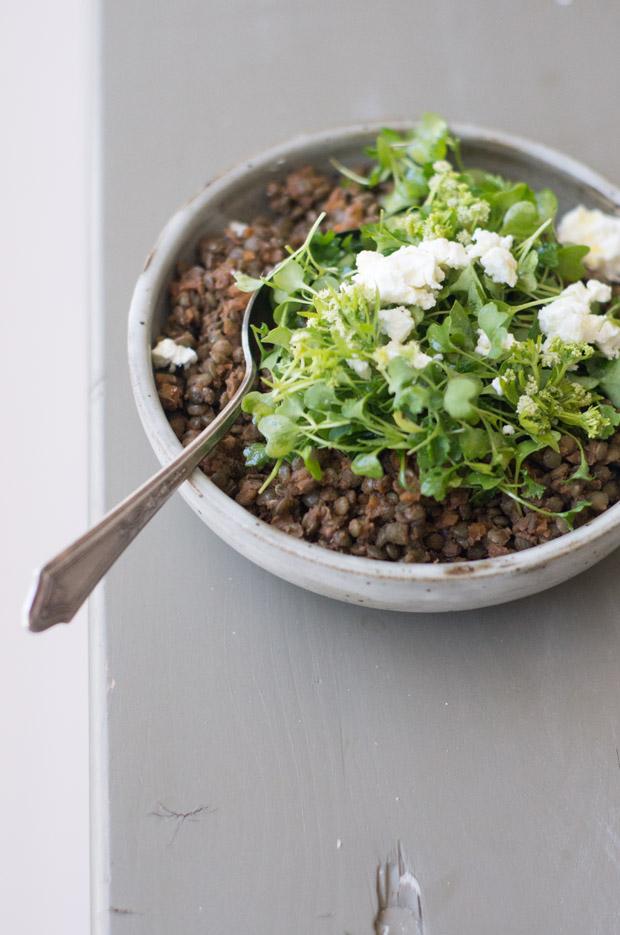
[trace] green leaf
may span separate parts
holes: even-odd
[[[445,410],[454,418],[460,420],[468,420],[476,416],[476,411],[473,405],[482,388],[480,381],[476,378],[468,376],[457,376],[449,380],[443,399]]]
[[[263,340],[266,343],[283,347],[289,347],[292,331],[287,327],[281,325],[270,330],[265,336]]]
[[[249,445],[243,449],[243,453],[246,465],[250,467],[262,468],[263,467],[272,460],[267,454],[264,443],[257,442]]]
[[[273,458],[281,458],[291,453],[295,447],[299,432],[297,426],[288,417],[277,414],[264,416],[258,423],[258,430],[266,439],[266,454]]]
[[[323,472],[313,447],[309,446],[304,448],[301,454],[304,460],[304,465],[313,478],[318,481],[323,477]]]
[[[547,220],[554,220],[558,209],[558,200],[554,192],[549,189],[542,189],[536,193],[535,197],[541,223]]]
[[[303,399],[304,405],[306,409],[315,410],[326,410],[332,407],[337,401],[336,395],[333,387],[328,385],[325,381],[319,381],[305,391]]]
[[[233,275],[238,289],[243,292],[254,292],[260,288],[264,284],[261,280],[250,276],[239,271],[235,271]]]
[[[273,283],[276,288],[283,291],[287,295],[298,291],[303,288],[305,284],[304,277],[304,270],[294,259],[284,262],[282,266],[273,277]]]
[[[351,469],[353,473],[359,476],[363,476],[377,479],[382,477],[384,472],[380,461],[376,453],[360,453],[351,461]]]
[[[414,132],[413,139],[407,150],[409,156],[416,162],[423,165],[444,159],[447,151],[448,128],[446,123],[439,115],[432,113],[425,113],[416,127]]]
[[[538,255],[538,261],[540,266],[544,268],[555,269],[559,266],[558,248],[558,244],[554,242],[543,242],[537,246],[536,251]]]
[[[520,201],[510,206],[505,215],[501,231],[501,235],[511,235],[520,240],[525,239],[535,232],[540,225],[539,214],[536,206],[528,201]]]
[[[429,408],[431,395],[429,389],[419,384],[405,387],[400,391],[395,399],[395,406],[402,410],[406,410],[411,415],[417,415]]]
[[[487,356],[491,359],[495,359],[505,354],[504,344],[508,335],[508,329],[506,326],[510,319],[510,314],[506,312],[500,311],[496,303],[488,303],[478,310],[478,323],[480,327],[485,333],[490,341],[491,347]]]
[[[571,283],[583,279],[586,275],[586,269],[582,259],[589,253],[589,247],[580,245],[565,245],[558,248],[557,254],[558,262],[556,270],[557,274],[566,282]]]
[[[467,350],[472,350],[475,344],[474,336],[474,332],[469,314],[457,300],[454,304],[448,317],[449,323],[449,332],[452,343],[457,347]]]
[[[252,391],[245,396],[242,403],[242,410],[254,416],[255,420],[273,412],[274,406],[270,394]]]
[[[442,323],[434,322],[430,325],[427,331],[426,336],[433,350],[446,353],[452,351],[452,344],[450,336],[450,321],[446,317]]]
[[[444,500],[450,487],[455,486],[454,481],[455,468],[449,467],[436,466],[420,472],[420,488],[421,492],[424,496],[431,497],[438,501]]]
[[[473,427],[468,427],[458,436],[460,443],[461,450],[465,459],[469,461],[480,459],[489,453],[491,448],[489,436],[486,430]]]
[[[601,366],[596,374],[599,378],[600,387],[609,400],[617,407],[620,408],[620,357]]]
[[[543,485],[538,483],[526,470],[522,477],[521,489],[526,496],[537,499],[543,496],[546,489]]]

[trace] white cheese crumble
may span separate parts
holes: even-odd
[[[614,358],[620,356],[620,327],[604,316],[591,313],[591,305],[595,302],[608,302],[611,298],[611,287],[597,280],[590,280],[585,284],[581,282],[572,284],[562,291],[557,299],[540,309],[538,313],[538,319],[541,330],[547,339],[543,348],[547,347],[555,337],[567,343],[583,343],[596,344],[605,357]]]
[[[382,304],[418,306],[424,310],[432,308],[436,302],[435,293],[440,289],[446,275],[442,267],[459,268],[466,266],[469,261],[464,247],[459,243],[442,238],[421,241],[419,245],[403,246],[387,257],[376,251],[361,251],[356,258],[357,272],[354,277],[354,282],[361,286],[366,295],[372,299],[378,293]]]
[[[583,261],[589,270],[600,274],[613,281],[620,281],[620,217],[613,216],[596,209],[588,209],[581,204],[564,215],[558,227],[558,240],[562,243],[580,244],[590,248]]]
[[[513,240],[512,236],[502,236],[478,227],[474,232],[471,243],[466,249],[469,259],[478,261],[492,281],[514,287],[517,281],[517,262],[511,251]]]
[[[363,379],[370,379],[371,375],[371,368],[368,362],[357,358],[350,358],[345,361],[351,369],[359,376]]]
[[[410,312],[405,306],[398,306],[394,308],[380,309],[378,313],[379,328],[381,332],[385,334],[392,340],[401,344],[407,338],[413,329],[414,323]]]
[[[178,344],[170,338],[163,338],[152,350],[152,361],[155,368],[161,369],[167,367],[173,372],[176,368],[181,366],[185,368],[197,362],[198,358],[196,352],[191,348],[183,346]]]
[[[228,226],[234,235],[240,238],[245,236],[246,232],[249,230],[249,226],[245,223],[237,220],[232,220]]]
[[[422,369],[428,365],[432,360],[430,356],[421,351],[416,341],[411,341],[406,344],[401,344],[395,341],[391,341],[384,346],[377,348],[372,355],[374,360],[381,366],[386,367],[389,362],[395,358],[402,357],[412,365],[415,369]]]
[[[481,328],[477,329],[478,338],[475,350],[476,353],[482,356],[488,356],[491,350],[491,342],[487,335]],[[513,334],[509,333],[503,338],[501,345],[502,349],[509,350],[515,343],[515,338]]]
[[[515,427],[510,424],[504,424],[502,427],[502,433],[507,436],[510,436],[515,434]]]
[[[504,396],[502,385],[501,387],[501,381],[499,377],[495,377],[490,384],[493,389],[498,396]]]

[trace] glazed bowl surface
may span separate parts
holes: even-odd
[[[292,537],[259,520],[226,495],[198,469],[179,491],[193,510],[220,537],[248,559],[277,576],[319,594],[360,605],[405,612],[430,612],[463,610],[503,603],[550,588],[590,567],[620,545],[620,504],[616,504],[591,522],[548,543],[502,557],[445,564],[404,564],[380,561],[337,553]],[[181,208],[165,226],[137,282],[130,309],[128,350],[132,389],[144,429],[159,460],[165,465],[179,452],[180,445],[160,405],[151,368],[150,349],[167,314],[167,288],[178,260],[192,260],[196,243],[203,234],[220,232],[231,220],[247,221],[265,209],[264,192],[267,182],[307,163],[331,171],[331,156],[347,164],[359,164],[361,150],[373,140],[382,124],[349,127],[299,138],[271,150],[216,178]],[[558,194],[561,212],[579,203],[611,213],[620,212],[620,191],[586,167],[542,145],[498,132],[458,125],[453,128],[461,138],[464,163],[527,182],[535,188],[550,187]],[[395,127],[403,129],[412,125],[402,122]]]

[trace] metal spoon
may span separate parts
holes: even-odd
[[[238,416],[243,398],[253,385],[257,372],[258,348],[251,326],[267,322],[272,324],[272,310],[269,298],[270,288],[264,286],[251,296],[242,321],[241,338],[245,367],[244,377],[235,394],[212,422],[168,465],[162,469],[110,512],[96,525],[39,570],[25,608],[25,625],[30,631],[41,632],[58,623],[69,623],[97,584],[136,536],[225,434]]]

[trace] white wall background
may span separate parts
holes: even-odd
[[[71,540],[87,524],[87,406],[89,130],[93,108],[91,0],[23,0],[19,3],[6,2],[0,5],[0,251],[2,346],[0,372],[3,430],[0,464],[0,796],[3,826],[0,841],[0,931],[13,935],[81,935],[89,931],[87,630],[84,614],[71,626],[35,636],[20,629],[20,610],[34,568]]]

